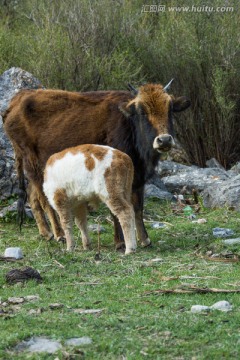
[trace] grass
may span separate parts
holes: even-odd
[[[97,234],[93,234],[93,251],[82,252],[80,237],[75,228],[78,246],[74,254],[66,254],[64,244],[45,241],[39,237],[37,229],[33,222],[26,223],[20,235],[16,223],[11,219],[0,223],[0,254],[9,246],[20,246],[25,254],[24,260],[16,262],[0,262],[0,296],[2,303],[10,297],[20,297],[28,295],[39,295],[40,299],[34,302],[25,302],[16,308],[10,305],[0,307],[6,312],[1,316],[0,359],[117,359],[121,360],[150,359],[238,359],[240,355],[240,295],[235,293],[223,294],[157,294],[150,292],[159,289],[171,289],[186,284],[201,287],[228,289],[240,289],[240,271],[238,262],[213,261],[204,257],[208,250],[223,257],[239,253],[240,247],[235,245],[228,248],[222,245],[220,240],[213,237],[212,232],[213,227],[225,227],[233,229],[236,237],[240,236],[239,223],[239,214],[226,209],[210,211],[203,208],[198,216],[208,219],[206,224],[194,224],[181,213],[173,214],[170,204],[164,204],[155,200],[148,200],[145,207],[146,225],[154,246],[146,249],[139,247],[135,255],[127,256],[114,252],[112,227],[106,219],[108,211],[102,206],[99,211],[90,216],[89,221],[93,223],[100,213],[103,219],[101,223],[107,230],[101,234],[101,254],[100,261],[94,260],[97,249]],[[14,347],[23,340],[42,335],[63,342],[69,338],[88,336],[92,339],[92,344],[74,348],[65,347],[56,354],[35,354],[15,352]],[[11,269],[29,265],[38,270],[43,278],[43,282],[38,284],[32,280],[23,284],[7,285],[4,275]],[[232,311],[227,313],[215,310],[208,313],[192,314],[190,310],[192,305],[200,304],[209,306],[220,300],[227,300],[234,306]],[[99,314],[76,314],[73,309],[102,309]],[[156,230],[151,228],[151,220],[166,222],[169,226]],[[62,308],[52,309],[48,306],[53,303],[63,304]],[[33,309],[38,311],[35,315],[28,312]]]

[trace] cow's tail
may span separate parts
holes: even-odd
[[[25,206],[27,199],[27,193],[26,189],[24,173],[23,166],[23,161],[22,157],[16,155],[15,161],[19,184],[18,199],[17,208],[18,214],[18,218],[20,230],[21,232],[22,225],[26,216],[25,207]]]

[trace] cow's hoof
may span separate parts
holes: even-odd
[[[73,252],[75,247],[73,246],[69,247],[71,248],[67,248],[67,252]]]
[[[61,236],[57,237],[57,242],[66,243],[66,238],[64,236]]]
[[[48,241],[51,241],[54,237],[53,233],[49,232],[45,233],[41,233],[38,235],[41,235],[39,236],[45,238],[47,242]]]
[[[123,242],[116,244],[116,251],[120,252],[124,252],[126,248],[125,243]]]
[[[142,247],[152,247],[152,244],[150,239],[148,237],[147,239],[141,242]]]

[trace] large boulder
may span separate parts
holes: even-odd
[[[3,128],[2,117],[5,113],[13,96],[21,89],[32,89],[43,88],[39,80],[37,79],[31,74],[19,68],[14,67],[2,73],[4,74],[0,76],[0,199],[6,198],[15,193],[17,189],[17,180],[14,165],[14,153],[11,144],[6,135]]]
[[[194,189],[200,192],[204,190],[207,186],[212,185],[220,185],[223,181],[231,179],[236,174],[232,171],[227,171],[221,168],[213,167],[215,168],[200,168],[196,166],[188,166],[175,163],[171,161],[164,161],[158,163],[157,171],[168,191],[174,193],[178,193],[184,188],[190,192]]]
[[[208,186],[202,193],[203,201],[205,206],[211,208],[217,208],[226,206],[234,209],[240,211],[240,174],[225,181],[220,182],[220,183]]]

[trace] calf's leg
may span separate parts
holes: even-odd
[[[44,237],[48,240],[52,239],[53,235],[48,224],[46,217],[39,200],[37,192],[33,184],[30,182],[28,185],[28,198],[30,206],[32,211],[39,230],[39,234]]]
[[[120,251],[125,250],[125,245],[123,232],[119,221],[117,217],[116,216],[112,214],[112,216],[114,223],[114,238],[115,246],[116,250]]]
[[[126,247],[125,254],[129,254],[135,252],[137,246],[136,242],[135,229],[135,219],[134,210],[132,204],[127,201],[127,200],[123,198],[117,198],[119,199],[114,198],[116,199],[111,199],[106,201],[106,204],[112,212],[119,220],[123,233]]]
[[[67,251],[73,251],[75,246],[75,242],[73,236],[73,214],[68,199],[64,190],[57,190],[54,195],[54,199],[55,207],[60,218],[60,220],[63,230],[65,234],[67,246]]]
[[[87,222],[87,208],[86,204],[81,204],[75,208],[74,213],[75,218],[75,222],[79,229],[81,233],[81,236],[84,250],[89,250],[91,247],[91,240],[88,233]]]

